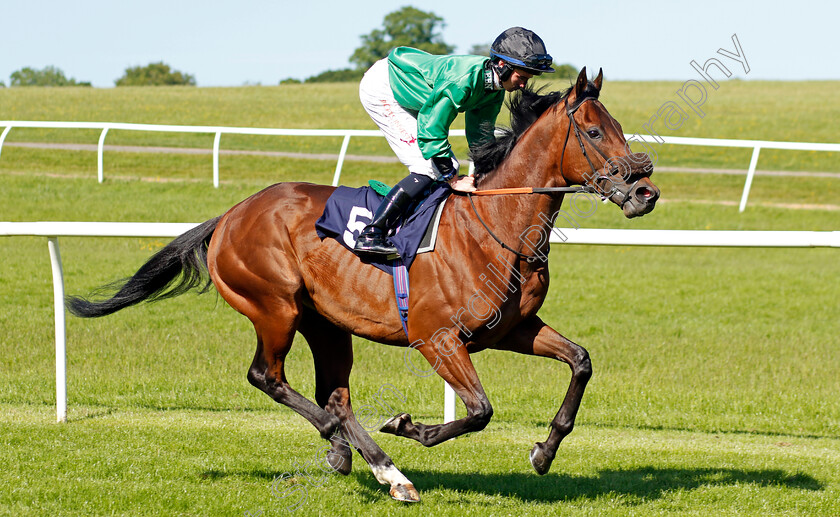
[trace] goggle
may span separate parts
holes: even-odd
[[[529,57],[524,63],[526,65],[533,68],[541,69],[545,69],[550,67],[553,62],[553,58],[547,54],[538,54]]]
[[[525,61],[510,57],[493,51],[490,55],[495,58],[500,58],[515,66],[517,65],[538,70],[549,70],[553,62],[552,56],[545,54],[535,54],[527,57]]]

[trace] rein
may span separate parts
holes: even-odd
[[[544,194],[565,193],[594,192],[595,188],[588,186],[579,186],[575,187],[527,187],[507,188],[480,190],[464,193],[468,196],[472,195],[481,196],[515,194]]]
[[[471,195],[468,192],[467,196],[470,202],[474,212],[479,221],[493,239],[505,249],[515,254],[520,258],[525,259],[527,263],[532,263],[541,258],[537,255],[526,255],[511,247],[506,244],[497,236],[493,232],[479,215]]]
[[[561,159],[560,170],[562,171],[563,160],[571,129],[574,128],[576,137],[580,146],[582,153],[590,167],[593,175],[592,184],[573,187],[526,187],[491,189],[465,193],[470,202],[472,209],[479,221],[489,234],[502,248],[531,263],[541,259],[540,255],[526,255],[506,244],[491,230],[478,213],[472,197],[477,196],[516,194],[559,194],[585,192],[598,193],[597,182],[607,176],[599,175],[587,153],[583,140],[584,137],[589,143],[605,160],[605,164],[609,163],[609,159],[604,153],[591,139],[586,133],[582,133],[573,116],[583,103],[594,98],[590,97],[584,99],[570,110],[566,100],[566,113],[570,121],[561,153]],[[628,200],[629,194],[624,194],[622,205]],[[631,192],[636,183],[627,191]]]
[[[527,187],[513,188],[491,189],[465,193],[470,202],[474,213],[479,221],[493,239],[505,249],[511,252],[530,263],[534,262],[541,257],[537,255],[526,255],[514,249],[506,244],[491,230],[478,213],[473,200],[473,195],[494,195],[517,194],[544,194],[590,192],[595,192],[594,188],[590,186],[579,186],[577,187],[549,187],[539,188]]]

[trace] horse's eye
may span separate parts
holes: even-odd
[[[596,138],[600,136],[600,134],[598,130],[596,129],[589,129],[588,131],[587,129],[587,134],[592,138]]]

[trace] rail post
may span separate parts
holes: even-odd
[[[444,423],[448,423],[455,420],[456,410],[456,395],[454,389],[444,380],[445,389],[444,408]]]
[[[104,144],[105,138],[109,129],[108,125],[102,129],[98,144],[98,182],[101,184],[104,180]]]
[[[56,400],[57,422],[62,423],[67,421],[66,372],[66,328],[64,302],[64,291],[63,270],[58,241],[58,237],[50,236],[48,240],[53,279],[54,301],[54,311],[56,354]]]
[[[761,147],[759,146],[755,146],[753,151],[749,168],[745,182],[745,184],[739,208],[739,212],[743,213],[747,203],[752,181],[754,176]]]
[[[332,184],[332,186],[338,186],[338,183],[345,158],[347,149],[350,141],[351,136],[349,133],[344,136],[338,159],[338,160]]]
[[[5,139],[12,127],[11,125],[7,126],[6,127],[0,136],[0,153],[2,153],[2,146]]]
[[[221,131],[217,131],[215,134],[213,152],[213,183],[215,188],[219,188],[219,153],[220,145]]]

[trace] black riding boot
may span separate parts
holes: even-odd
[[[396,247],[387,242],[387,231],[394,226],[414,199],[400,185],[396,185],[388,194],[377,209],[370,224],[365,227],[356,241],[354,250],[361,253],[380,255],[389,255],[397,253]]]

